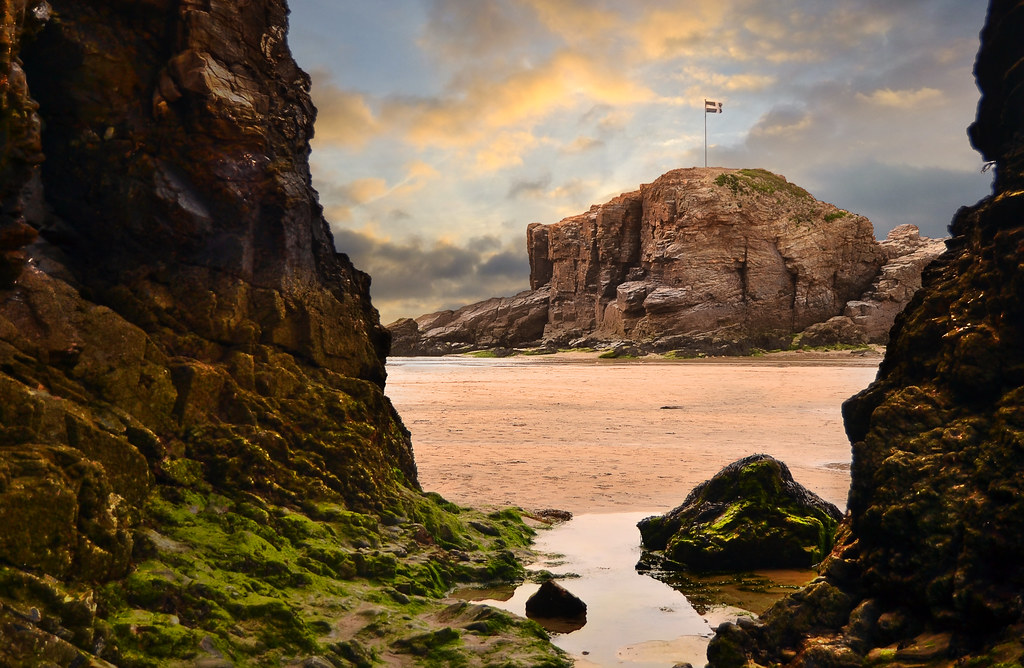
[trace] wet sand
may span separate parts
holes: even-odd
[[[797,481],[844,509],[849,483],[850,448],[842,426],[840,403],[872,382],[881,356],[872,353],[790,354],[702,361],[600,360],[594,355],[484,359],[464,357],[428,358],[395,358],[389,361],[387,393],[410,429],[422,487],[466,506],[517,505],[528,509],[559,508],[578,514],[666,509],[679,505],[691,488],[734,460],[753,453],[768,453],[787,463]]]

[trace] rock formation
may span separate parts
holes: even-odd
[[[861,297],[846,304],[843,314],[807,328],[799,337],[799,344],[807,346],[824,346],[847,343],[887,342],[889,331],[896,318],[920,287],[923,269],[946,249],[944,240],[922,238],[914,225],[903,225],[894,228],[880,245],[887,259],[870,287]]]
[[[581,621],[580,628],[584,624],[587,612],[587,604],[553,580],[547,580],[541,586],[527,601],[525,605],[527,615],[532,618],[561,618]]]
[[[751,349],[788,347],[797,333],[835,317],[844,317],[843,328],[831,327],[844,342],[884,342],[893,319],[919,284],[920,269],[943,249],[942,242],[920,238],[915,227],[898,228],[881,244],[875,241],[869,220],[818,201],[799,187],[765,170],[692,169],[674,170],[632,192],[552,225],[531,224],[527,230],[531,289],[510,298],[496,298],[451,311],[443,311],[393,323],[394,355],[435,354],[501,346],[571,346],[630,341],[649,349],[726,354],[748,353]]]
[[[490,558],[477,551],[495,541],[458,520],[454,507],[419,491],[409,436],[383,393],[388,338],[368,297],[369,279],[336,250],[310,181],[308,154],[315,113],[308,94],[309,78],[294,64],[286,43],[287,8],[283,0],[4,0],[0,8],[0,665],[149,665],[200,661],[242,666],[330,652],[358,666],[377,651],[363,641],[337,636],[326,615],[352,608],[339,581],[374,578],[392,590],[392,603],[413,594],[439,597],[459,577],[505,579],[519,568],[507,546],[527,541],[512,519],[500,517],[500,549]],[[395,637],[425,629],[396,623],[374,642],[403,646]],[[538,664],[564,664],[541,638],[534,637]],[[446,550],[461,550],[463,561],[449,558]]]
[[[809,568],[821,561],[831,550],[835,531],[843,515],[838,509],[795,481],[786,465],[770,456],[761,454],[750,456],[729,464],[713,477],[694,488],[680,506],[664,515],[645,518],[638,525],[644,552],[639,567],[675,570],[704,571],[751,570],[771,568]]]
[[[1019,65],[1024,61],[1024,1],[992,0],[975,71],[982,97],[976,122],[970,128],[972,143],[996,168],[993,195],[973,206],[956,212],[948,251],[925,271],[922,288],[897,320],[876,382],[843,405],[846,429],[854,448],[848,513],[835,548],[823,566],[823,578],[771,609],[758,625],[722,626],[708,651],[712,666],[767,665],[1021,665],[1024,661],[1024,516],[1021,505],[1024,474],[1024,263],[1024,72]]]

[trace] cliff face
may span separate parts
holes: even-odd
[[[877,381],[844,405],[844,418],[853,449],[852,484],[843,538],[823,567],[825,578],[767,613],[761,626],[722,627],[708,654],[715,666],[741,665],[749,658],[760,664],[851,665],[863,662],[945,665],[960,661],[967,665],[1018,665],[1024,661],[1024,601],[1024,530],[1020,505],[1024,475],[1024,302],[1024,196],[1019,186],[1024,180],[1024,88],[1020,63],[1024,61],[1024,1],[992,1],[975,70],[983,96],[970,134],[974,144],[997,168],[994,194],[974,207],[961,209],[953,220],[948,251],[924,273],[923,287],[897,321]]]
[[[693,169],[674,170],[635,191],[552,225],[530,224],[527,233],[531,291],[506,299],[492,299],[457,310],[426,315],[395,328],[395,354],[434,354],[470,347],[633,341],[652,349],[732,354],[749,352],[752,347],[775,348],[788,346],[796,334],[834,317],[845,317],[844,339],[884,342],[893,320],[917,286],[922,265],[943,250],[942,243],[919,238],[916,229],[898,230],[893,238],[879,245],[868,220],[821,202],[782,177],[763,170]]]
[[[7,274],[1,312],[6,406],[37,405],[30,414],[8,410],[3,421],[7,442],[76,445],[69,423],[109,444],[103,448],[143,469],[143,457],[224,456],[198,452],[212,437],[238,443],[236,457],[248,448],[264,451],[267,471],[286,466],[305,434],[287,429],[286,413],[317,414],[313,405],[291,404],[303,386],[342,397],[374,427],[376,442],[351,458],[399,468],[411,482],[416,479],[408,441],[381,393],[386,335],[367,296],[368,279],[336,252],[309,179],[307,155],[314,114],[308,95],[308,78],[296,67],[285,45],[285,3],[172,3],[6,2],[7,75],[5,120],[10,138],[2,167],[6,174],[3,219]],[[359,495],[320,466],[314,486],[353,498]],[[285,493],[306,493],[307,482],[253,481]],[[137,471],[128,476],[144,489],[146,476]],[[114,414],[99,420],[96,403]],[[231,466],[217,466],[223,476],[236,475]],[[278,413],[276,424],[259,418]],[[368,491],[385,481],[367,481]]]
[[[651,339],[679,335],[718,336],[725,339],[782,339],[842,311],[844,304],[864,292],[884,261],[868,220],[817,201],[805,191],[764,170],[687,169],[667,173],[654,182],[586,213],[549,226],[531,226],[527,238],[532,258],[531,287],[551,284],[551,305],[546,337],[564,341],[594,332],[607,338]]]

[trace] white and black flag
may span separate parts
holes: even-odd
[[[722,113],[722,102],[712,101],[705,99],[705,113]]]

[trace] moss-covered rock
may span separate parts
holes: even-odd
[[[149,510],[150,526],[138,533],[136,569],[124,580],[106,585],[98,595],[119,665],[148,665],[156,658],[185,661],[208,655],[210,646],[237,665],[274,663],[298,656],[325,656],[369,666],[387,651],[429,658],[438,665],[481,665],[461,642],[462,634],[486,637],[489,643],[503,642],[511,653],[523,652],[551,665],[563,665],[564,659],[529,622],[500,613],[480,611],[460,630],[440,613],[447,608],[442,599],[457,583],[522,580],[521,566],[494,579],[486,579],[490,562],[506,552],[504,538],[474,528],[485,519],[478,511],[445,509],[436,495],[403,494],[401,508],[407,515],[434,516],[434,533],[458,532],[463,546],[457,555],[442,547],[425,524],[392,514],[382,517],[319,503],[312,514],[267,504],[251,497],[234,500],[215,494],[199,494],[173,487],[161,487]],[[521,521],[501,535],[528,536],[532,531]]]
[[[838,509],[795,482],[786,465],[767,455],[752,455],[729,465],[709,480],[699,485],[688,495],[683,504],[666,515],[646,518],[638,524],[645,553],[640,563],[668,569],[686,569],[698,571],[744,570],[762,568],[807,568],[821,561],[831,549],[836,528],[842,516]]]

